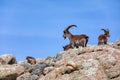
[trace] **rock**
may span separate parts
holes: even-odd
[[[15,67],[15,65],[9,65],[6,63],[6,65],[0,65],[0,80],[16,80],[16,76],[17,78],[17,80],[120,80],[120,49],[113,46],[119,46],[118,43],[110,43],[106,45],[98,45],[100,46],[94,45],[89,45],[86,47],[80,47],[76,49],[70,49],[66,51],[61,51],[63,52],[58,53],[56,57],[49,57],[41,59],[36,59],[37,63],[34,65],[29,64],[26,60],[22,62],[18,62]],[[1,58],[0,57],[1,64],[5,63],[6,61],[5,61]],[[18,69],[15,68],[19,66],[25,70]],[[5,66],[9,66],[10,67],[5,68],[7,67]],[[5,70],[6,68],[7,70]],[[3,73],[4,71],[4,75]],[[17,71],[18,70],[20,71]]]
[[[55,57],[51,57],[49,56],[44,60],[44,64],[45,63],[50,66],[54,66],[56,61]]]
[[[16,58],[15,59],[14,55],[10,54],[3,54],[5,55],[1,55],[0,58],[0,64],[5,64],[3,65],[7,64],[11,64],[9,65],[16,64],[17,63]]]
[[[32,67],[33,68],[29,71],[31,74],[32,75],[42,75],[43,73],[44,68],[49,66],[45,63],[43,62],[42,62],[40,63],[39,63]]]
[[[116,49],[111,46],[107,45],[103,45],[99,46],[89,46],[85,48],[72,49],[58,53],[57,57],[55,58],[57,59],[55,63],[54,69],[53,70],[49,72],[45,75],[39,78],[39,80],[119,80],[120,75],[119,73],[120,71],[118,62],[119,64],[120,62],[120,50]],[[77,53],[83,53],[81,54],[77,55],[79,54]]]
[[[26,58],[27,62],[31,64],[31,65],[35,65],[36,63],[36,59],[35,58],[31,56],[27,56]]]
[[[120,64],[118,63],[116,63],[116,64],[107,69],[105,69],[105,71],[107,75],[108,78],[112,80],[120,80]]]
[[[87,76],[91,76],[95,74],[96,74],[97,70],[98,70],[99,64],[98,60],[90,59],[86,60],[84,60],[82,64],[84,71],[83,69],[83,74],[85,74]]]
[[[17,78],[17,80],[37,80],[38,78],[38,76],[36,75],[30,75],[29,73],[25,73],[27,74],[22,75]]]
[[[24,68],[22,66],[16,65],[0,65],[0,80],[16,80],[16,78],[24,72]]]
[[[120,40],[118,40],[114,43],[118,46],[120,46]]]
[[[120,40],[116,40],[118,41],[114,42],[113,46],[112,44],[113,48],[120,49]]]
[[[37,58],[36,61],[38,63],[46,61],[45,60],[45,58]]]
[[[24,73],[24,74],[19,76],[18,78],[17,76],[17,80],[28,80],[28,79],[30,75],[30,74],[31,73],[28,72]]]
[[[54,67],[50,66],[51,67],[46,67],[43,71],[44,76],[45,75],[54,70]]]
[[[23,63],[18,64],[24,67],[26,72],[32,69],[32,65],[26,62],[21,62]]]

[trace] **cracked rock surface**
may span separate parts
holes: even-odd
[[[118,42],[106,45],[99,45],[101,46],[93,45],[88,45],[88,46],[84,48],[80,47],[76,49],[70,49],[66,51],[62,51],[57,54],[53,57],[42,58],[36,59],[37,63],[34,65],[29,64],[26,60],[21,62],[17,62],[16,64],[15,57],[13,57],[14,59],[11,64],[7,63],[10,61],[4,61],[7,59],[2,58],[1,59],[2,55],[0,56],[1,60],[0,69],[0,80],[120,80],[120,55],[119,42],[117,41]],[[9,60],[11,60],[10,58]],[[3,63],[5,64],[2,64]]]

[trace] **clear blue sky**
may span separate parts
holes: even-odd
[[[25,60],[26,56],[32,56],[36,58],[43,58],[49,56],[54,56],[59,52],[63,50],[62,46],[63,46],[69,43],[68,39],[64,40],[62,36],[63,34],[63,30],[67,25],[74,24],[75,24],[79,27],[75,28],[72,28],[70,31],[74,34],[81,34],[83,33],[88,35],[89,37],[89,44],[97,44],[97,39],[98,35],[103,33],[104,32],[99,29],[103,28],[107,28],[110,30],[110,34],[111,36],[108,41],[113,42],[120,38],[120,0],[0,0],[0,55],[5,54],[11,53],[15,55],[18,61],[23,60]]]

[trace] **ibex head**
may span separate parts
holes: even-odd
[[[105,35],[108,37],[110,37],[109,30],[110,29],[100,29],[103,30]]]
[[[64,39],[66,39],[66,37],[67,37],[72,34],[69,32],[69,29],[72,27],[78,27],[75,25],[70,25],[68,26],[64,29],[63,34]]]

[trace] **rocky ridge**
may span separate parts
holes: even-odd
[[[119,40],[114,43],[110,43],[107,45],[99,45],[101,46],[93,45],[88,45],[88,46],[84,48],[80,47],[77,49],[72,49],[65,51],[60,52],[54,57],[49,57],[42,59],[43,58],[36,59],[36,62],[38,62],[34,65],[29,64],[25,59],[25,61],[17,62],[14,56],[15,55],[9,54],[1,55],[0,58],[0,80],[120,80],[120,40]]]

